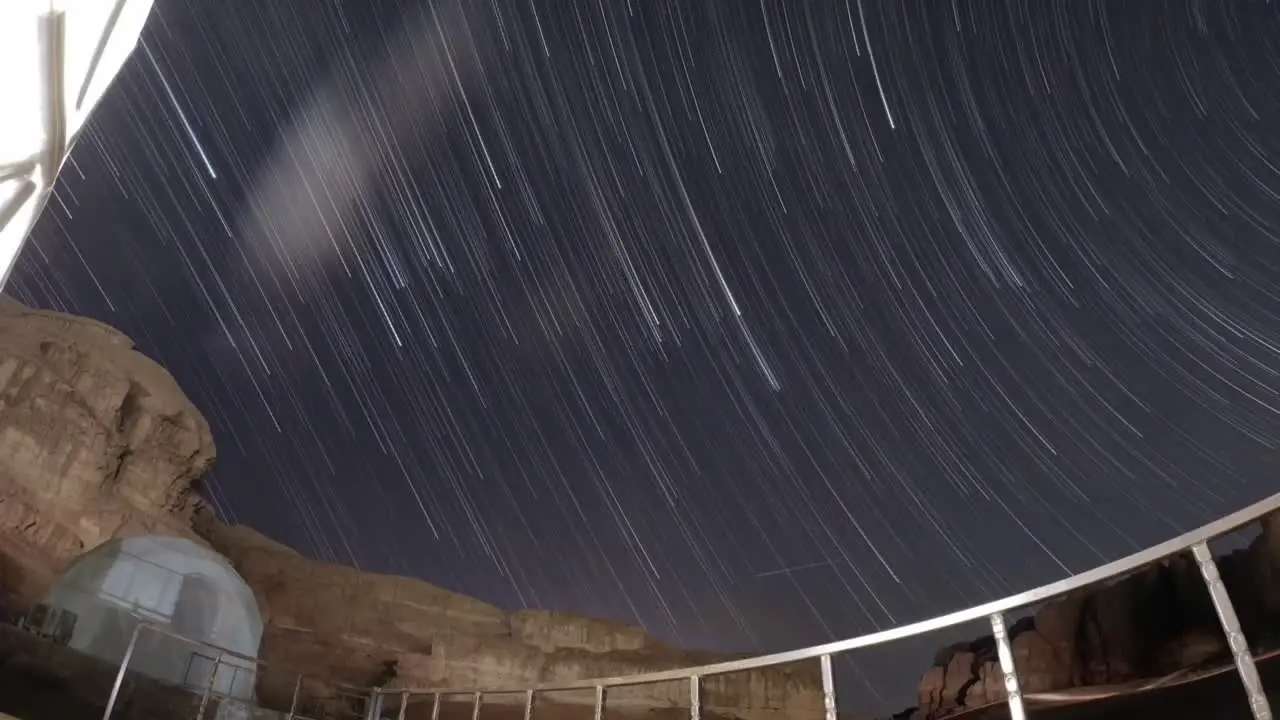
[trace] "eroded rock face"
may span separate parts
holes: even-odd
[[[492,605],[412,579],[362,573],[350,568],[313,561],[249,529],[221,525],[192,490],[215,456],[209,425],[165,370],[136,351],[128,337],[101,323],[68,315],[29,309],[9,299],[0,299],[0,609],[21,610],[41,598],[59,571],[75,557],[115,537],[156,532],[200,539],[228,557],[256,594],[266,624],[261,655],[272,667],[258,676],[259,700],[268,707],[288,708],[299,672],[308,678],[302,685],[303,700],[340,697],[343,686],[431,687],[515,686],[667,669],[729,658],[674,649],[634,628],[549,611],[527,610],[509,614]],[[702,698],[707,708],[742,718],[818,711],[822,706],[820,678],[815,667],[780,669],[705,680]],[[609,708],[687,707],[689,690],[683,682],[611,692]],[[591,692],[554,699],[566,703],[593,703]]]
[[[312,560],[245,527],[226,528],[201,517],[201,531],[212,546],[227,556],[257,595],[266,623],[262,653],[268,662],[298,669],[332,683],[361,687],[519,687],[534,684],[655,671],[729,659],[725,656],[674,649],[637,629],[608,622],[542,610],[523,610],[511,613],[475,599],[408,578],[373,574]],[[774,669],[735,676],[707,678],[701,696],[708,709],[745,718],[821,710],[821,678],[814,667]],[[687,707],[689,690],[685,682],[618,689],[609,695],[610,709]],[[259,698],[269,706],[287,706],[297,676],[267,673],[259,682]],[[561,702],[592,703],[593,694],[586,692],[557,699]],[[522,703],[521,695],[488,699],[492,703]],[[332,693],[330,688],[315,688],[315,694]]]
[[[1181,555],[1104,586],[1052,601],[1010,627],[1011,645],[1022,691],[1027,694],[1120,683],[1163,676],[1179,670],[1231,661],[1228,648],[1199,568],[1189,555]],[[1246,548],[1217,557],[1217,566],[1248,639],[1254,647],[1273,647],[1280,627],[1280,514],[1265,519],[1262,533]],[[942,718],[965,709],[1005,700],[1006,694],[993,639],[989,636],[943,649],[918,684],[919,706],[910,716],[917,718]]]
[[[65,562],[113,537],[153,532],[191,536],[190,516],[198,502],[191,485],[211,467],[215,449],[207,422],[165,370],[135,350],[129,338],[106,325],[75,316],[29,309],[10,299],[0,297],[0,580],[18,605],[31,601]]]

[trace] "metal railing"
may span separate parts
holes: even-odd
[[[398,698],[398,720],[403,720],[411,698],[430,696],[433,720],[438,720],[443,698],[469,695],[472,703],[472,720],[477,720],[486,695],[524,695],[524,720],[532,720],[536,697],[550,692],[595,690],[594,720],[602,720],[608,689],[681,681],[689,683],[690,720],[700,720],[702,679],[816,659],[820,664],[825,720],[839,720],[832,661],[838,654],[908,638],[981,619],[989,621],[995,642],[1011,720],[1026,720],[1027,714],[1005,620],[1005,614],[1125,576],[1176,554],[1190,551],[1207,588],[1255,720],[1272,720],[1271,711],[1250,649],[1208,543],[1280,510],[1279,493],[1190,532],[1074,576],[998,600],[923,621],[811,647],[731,661],[649,673],[542,684],[529,687],[482,688],[437,688],[372,689],[366,719],[378,720],[387,698]]]
[[[1190,551],[1205,583],[1255,720],[1271,720],[1272,714],[1255,663],[1208,543],[1280,510],[1280,493],[1190,532],[1074,576],[998,600],[923,621],[860,636],[801,649],[693,667],[629,675],[540,684],[526,687],[469,688],[445,687],[392,689],[340,686],[354,697],[366,697],[365,720],[379,720],[389,699],[398,700],[397,720],[404,720],[411,699],[430,697],[432,720],[438,720],[444,698],[463,696],[470,699],[472,720],[478,720],[486,696],[524,696],[524,720],[532,720],[537,698],[549,693],[594,690],[594,720],[602,720],[609,689],[675,682],[687,682],[690,720],[702,720],[702,679],[812,660],[819,661],[825,720],[839,720],[832,660],[835,655],[925,634],[984,618],[991,626],[1011,720],[1025,720],[1027,715],[1005,619],[1007,613],[1120,578],[1179,553]],[[116,706],[129,664],[142,632],[158,633],[212,654],[214,668],[202,693],[196,720],[203,720],[218,669],[223,663],[266,671],[268,662],[181,636],[162,627],[141,623],[135,628],[123,656],[102,718],[108,720]],[[287,720],[304,720],[298,713],[304,676],[297,673]]]
[[[102,715],[102,720],[109,720],[118,704],[130,663],[144,633],[151,633],[183,643],[193,649],[193,657],[209,658],[213,664],[207,680],[199,685],[184,682],[184,689],[194,689],[200,691],[200,701],[194,720],[202,720],[214,695],[227,695],[215,689],[222,666],[232,666],[233,679],[238,672],[253,672],[259,677],[268,669],[281,669],[257,658],[186,637],[165,628],[140,621],[134,628],[119,664],[109,696]],[[293,673],[296,677],[293,687],[290,705],[285,716],[286,720],[309,720],[300,714],[303,684],[306,677],[303,673]],[[324,682],[329,687],[349,691],[350,699],[368,697],[370,688],[343,685],[338,683]]]
[[[208,688],[213,692],[225,695],[233,695],[246,684],[252,689],[256,674],[256,668],[243,666],[238,659],[193,651],[188,658],[187,665],[182,677],[182,686],[200,690]],[[230,676],[225,683],[220,681],[224,670],[230,670]],[[209,679],[203,680],[198,679],[204,676],[207,671]],[[226,690],[221,689],[225,684]]]

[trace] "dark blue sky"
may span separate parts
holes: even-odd
[[[1280,21],[1276,5],[1257,2],[686,2],[498,0],[436,10],[408,2],[159,2],[139,50],[82,140],[10,288],[28,302],[96,317],[122,328],[172,371],[212,422],[220,453],[207,493],[223,513],[319,557],[424,579],[510,607],[543,606],[635,623],[677,643],[727,650],[780,649],[870,631],[1008,594],[1126,554],[1275,492],[1280,392]],[[871,686],[911,685],[936,638],[894,661],[864,667]],[[850,692],[870,710],[883,704],[861,685]]]

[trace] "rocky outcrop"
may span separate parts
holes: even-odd
[[[84,551],[114,537],[155,532],[191,536],[191,517],[198,502],[192,484],[208,470],[214,458],[214,443],[206,421],[164,369],[135,350],[129,338],[106,325],[75,316],[29,309],[10,299],[0,297],[0,580],[11,604],[27,604],[49,583],[50,573]]]
[[[1232,661],[1210,597],[1194,559],[1182,554],[1107,585],[1051,601],[1010,626],[1011,646],[1022,692],[1028,695],[1086,687],[1121,684]],[[1217,557],[1217,565],[1247,637],[1254,648],[1275,646],[1280,623],[1280,515],[1265,519],[1262,532],[1248,547]],[[918,683],[919,707],[904,715],[921,719],[938,718],[1005,699],[1004,681],[991,635],[942,649]]]
[[[212,516],[193,488],[215,457],[208,424],[165,370],[136,351],[128,337],[101,323],[64,314],[32,310],[5,298],[0,301],[0,607],[21,610],[41,598],[58,572],[77,556],[115,537],[158,532],[197,539],[227,556],[254,591],[266,622],[261,654],[271,667],[258,675],[259,699],[269,706],[287,708],[299,673],[305,674],[304,701],[343,697],[343,687],[512,686],[667,669],[728,658],[673,649],[635,628],[542,610],[504,611],[487,603],[413,579],[357,572],[351,568],[314,561],[245,527],[225,527]],[[815,711],[823,707],[817,667],[777,669],[705,680],[702,699],[709,710],[740,717]],[[653,708],[688,706],[688,687],[683,683],[621,689],[609,695],[610,711],[632,705]],[[558,699],[570,703],[593,703],[591,692]],[[518,696],[494,701],[520,702]]]

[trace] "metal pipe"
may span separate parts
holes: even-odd
[[[209,678],[203,689],[201,699],[195,720],[203,720],[204,715],[215,683],[222,659],[222,655],[220,653],[214,660],[211,673]]]
[[[482,702],[483,693],[479,692],[474,692],[472,716],[471,720],[479,720]]]
[[[101,720],[108,720],[116,704],[129,663],[144,625],[139,623],[134,630],[124,653],[107,703]]]
[[[690,698],[690,720],[700,720],[701,716],[701,677],[695,674],[690,676],[689,694]]]
[[[837,702],[832,665],[832,655],[825,654],[820,657],[821,680],[823,687],[823,697],[825,720],[838,720]]]
[[[406,716],[408,700],[409,700],[410,692],[406,690],[401,692],[400,705],[397,716],[397,720],[405,720]]]
[[[1002,613],[993,613],[989,618],[997,648],[999,663],[1003,674],[1008,706],[1011,720],[1026,720],[1027,716],[1011,648],[1010,640]]]
[[[605,687],[597,685],[595,689],[595,697],[594,720],[602,720],[603,716],[605,699]]]
[[[433,694],[433,704],[431,716],[431,720],[439,720],[442,698],[439,692]]]
[[[1204,541],[1191,546],[1192,552],[1209,593],[1232,654],[1236,668],[1246,691],[1253,717],[1257,720],[1271,720],[1272,713],[1255,664],[1235,610],[1212,554]]]
[[[294,720],[298,705],[303,675],[300,673],[297,677],[292,695],[290,706],[286,719],[287,720]]]
[[[524,720],[532,720],[535,700],[535,691],[532,689],[527,689],[525,695],[526,695],[525,699]]]
[[[48,111],[45,118],[45,130],[47,135],[48,151],[41,162],[44,185],[46,189],[52,188],[56,180],[57,173],[65,159],[67,152],[67,112],[65,96],[66,66],[66,11],[56,10],[45,15],[40,29],[44,53],[42,90]]]

